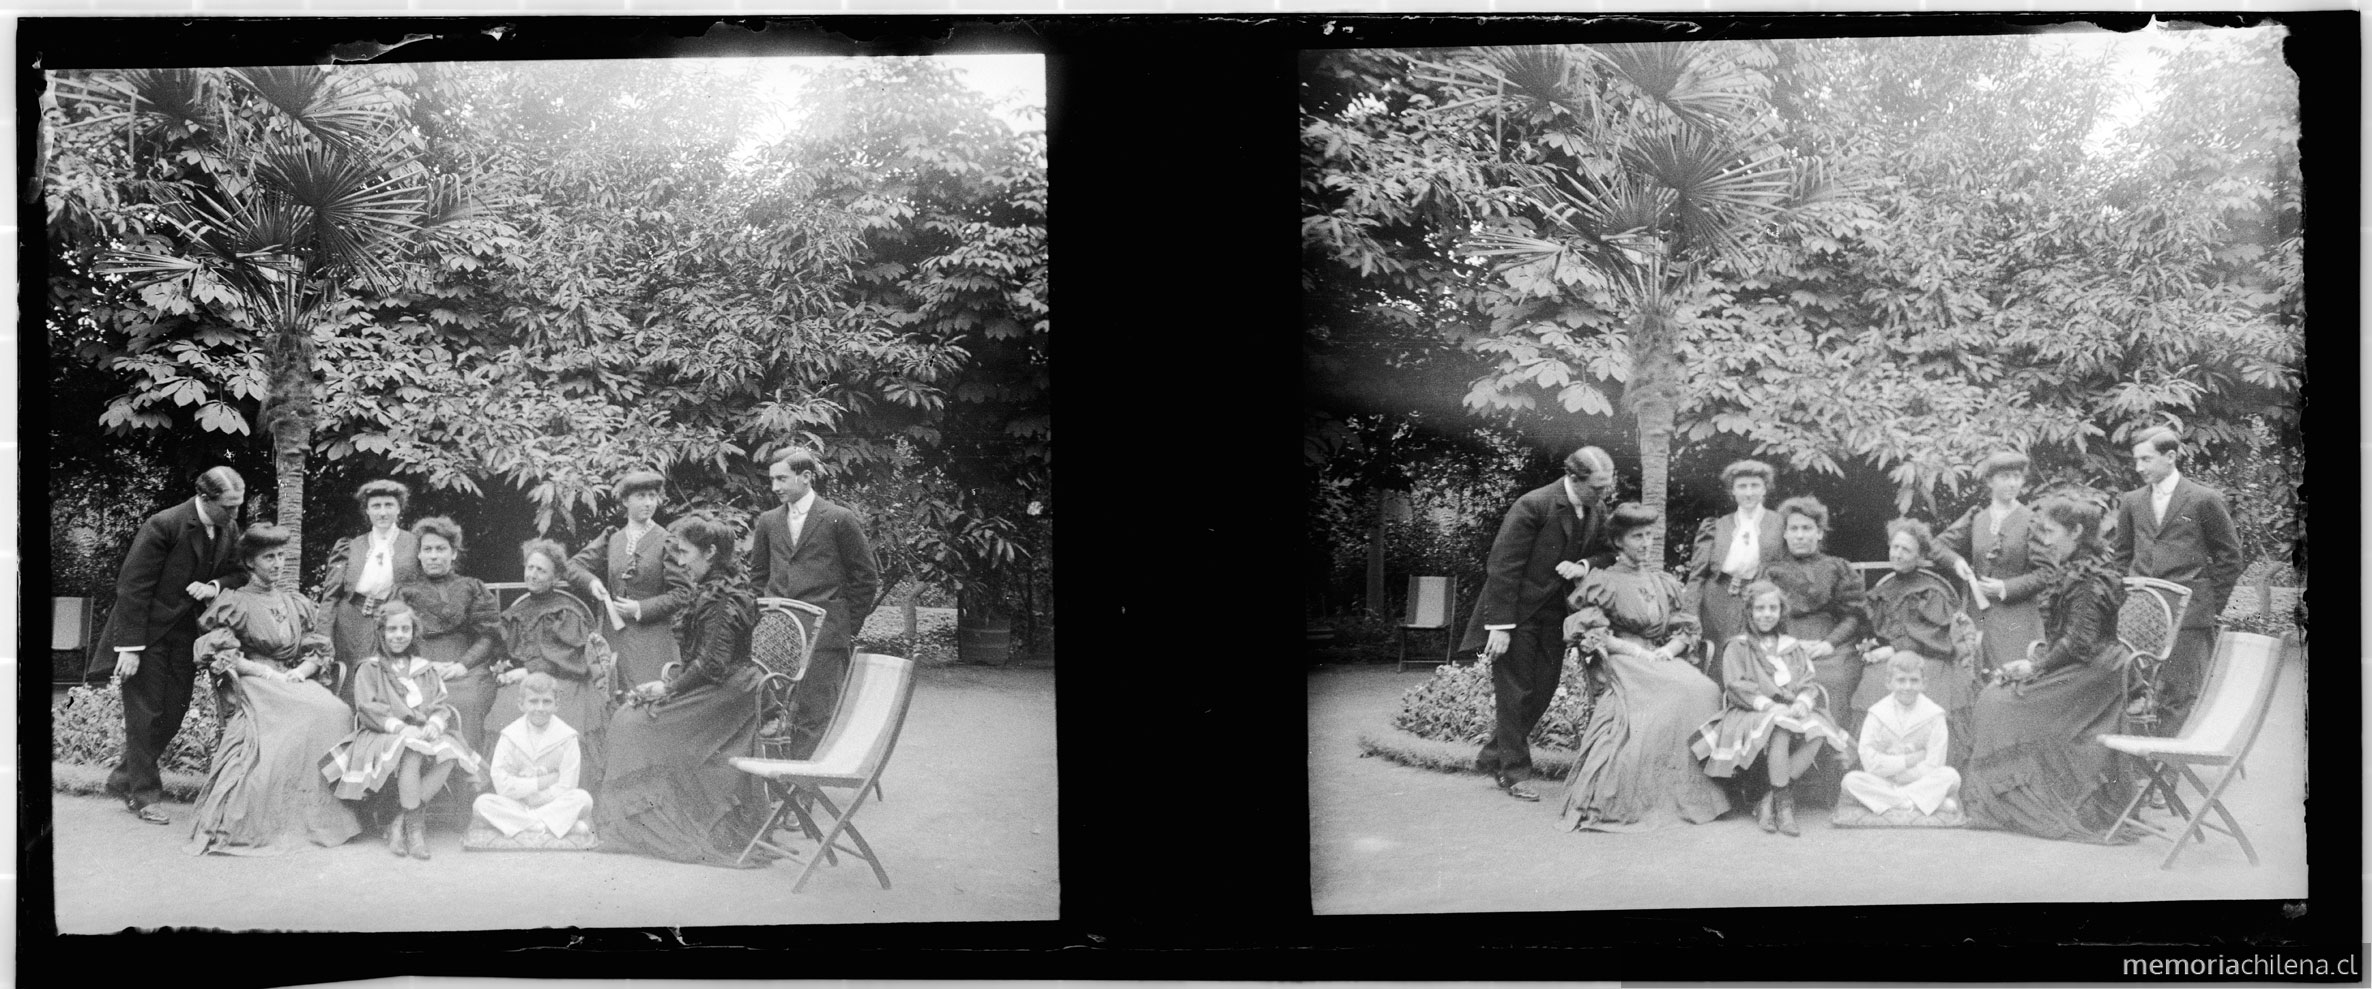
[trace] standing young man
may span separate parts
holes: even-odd
[[[759,515],[755,528],[749,566],[750,584],[760,596],[798,599],[827,610],[811,660],[794,698],[792,758],[806,758],[828,728],[842,688],[855,635],[874,605],[880,582],[875,562],[858,517],[849,509],[818,497],[813,487],[820,465],[812,451],[793,446],[777,453],[769,467],[770,485],[782,504]]]
[[[2161,428],[2145,433],[2133,448],[2134,462],[2145,486],[2123,494],[2111,543],[2113,565],[2128,574],[2169,580],[2191,588],[2192,594],[2160,680],[2161,724],[2179,728],[2195,700],[2213,644],[2215,625],[2233,590],[2242,567],[2240,546],[2222,493],[2183,477],[2178,470],[2182,441],[2173,431]]]

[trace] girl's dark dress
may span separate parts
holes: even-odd
[[[749,638],[756,619],[755,597],[739,579],[713,577],[701,583],[676,626],[683,665],[669,682],[669,696],[658,704],[620,707],[608,726],[606,777],[593,809],[602,851],[625,851],[685,862],[731,867],[771,810],[761,780],[730,765],[730,758],[749,754],[758,728],[756,689],[763,673],[749,658]],[[745,865],[764,866],[767,860],[755,855]]]
[[[475,753],[492,751],[483,725],[496,696],[491,667],[498,654],[500,616],[494,594],[479,580],[449,572],[443,577],[416,576],[398,584],[394,597],[409,604],[416,613],[416,652],[431,662],[458,662],[468,669],[463,676],[444,681],[447,700],[458,714],[452,728]]]
[[[2118,754],[2097,742],[2098,734],[2116,731],[2124,700],[2120,645],[2115,637],[2116,617],[2125,593],[2117,574],[2092,551],[2083,549],[2060,567],[2043,604],[2045,646],[2037,660],[2035,679],[1985,688],[1974,706],[1973,752],[1964,774],[1963,802],[1973,824],[2055,839],[2100,842],[2133,791]]]

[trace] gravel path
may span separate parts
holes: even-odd
[[[2287,673],[2245,779],[2234,784],[2228,798],[2264,862],[2253,868],[2233,841],[2211,832],[2206,845],[2193,844],[2167,872],[2156,868],[2168,847],[2153,837],[2128,846],[2096,846],[2043,840],[2012,833],[1949,829],[1833,829],[1826,807],[1799,808],[1802,838],[1763,835],[1746,816],[1733,815],[1708,824],[1637,835],[1576,834],[1557,827],[1554,783],[1548,783],[1541,804],[1505,799],[1480,775],[1433,772],[1360,756],[1356,739],[1361,730],[1388,723],[1402,695],[1422,674],[1395,674],[1387,667],[1321,667],[1309,676],[1309,755],[1313,908],[1319,914],[1407,913],[1744,906],[2051,901],[2302,898],[2305,894],[2303,681],[2295,664]]]
[[[1054,679],[1050,669],[927,669],[883,783],[886,799],[862,809],[855,821],[884,859],[894,887],[883,891],[862,861],[821,866],[800,895],[789,892],[800,861],[749,871],[686,865],[629,855],[556,852],[462,852],[458,831],[432,832],[433,860],[395,860],[376,839],[267,859],[186,855],[189,804],[166,804],[176,823],[169,828],[141,824],[110,799],[54,795],[56,917],[64,933],[96,933],[167,925],[230,929],[380,931],[1057,919],[1058,912]]]

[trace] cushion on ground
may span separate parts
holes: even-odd
[[[1881,813],[1873,812],[1857,800],[1847,797],[1838,803],[1832,815],[1831,826],[1844,828],[1865,827],[1964,827],[1966,823],[1965,815],[1959,811],[1932,815],[1922,814],[1910,807],[1897,808]]]
[[[507,837],[489,823],[477,818],[464,836],[463,847],[465,851],[589,851],[599,846],[599,839],[591,834],[574,834],[557,837],[540,828],[523,830],[516,835]]]

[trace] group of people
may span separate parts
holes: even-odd
[[[1566,459],[1564,478],[1519,497],[1500,527],[1465,644],[1491,663],[1496,723],[1476,762],[1507,795],[1533,801],[1529,738],[1557,689],[1567,648],[1578,650],[1597,696],[1565,785],[1562,813],[1576,830],[1631,831],[1710,821],[1730,811],[1733,788],[1764,831],[1796,835],[1796,786],[1816,775],[1872,814],[1900,810],[2057,839],[2103,841],[2132,794],[2133,771],[2095,739],[2155,704],[2164,724],[2180,724],[2196,698],[2219,615],[2242,569],[2238,540],[2221,493],[2180,476],[2180,436],[2161,428],[2139,437],[2132,454],[2144,484],[2113,502],[2073,490],[2023,504],[2030,463],[2020,452],[1996,452],[1976,467],[1991,496],[1938,533],[1916,518],[1888,521],[1888,567],[1873,587],[1853,565],[1823,551],[1831,514],[1818,499],[1802,495],[1765,508],[1774,472],[1756,460],[1733,462],[1721,474],[1737,508],[1700,524],[1689,563],[1679,576],[1647,558],[1661,516],[1637,503],[1608,506],[1615,468],[1604,450],[1584,446]],[[2155,693],[2130,693],[2116,626],[2127,574],[2172,580],[2193,590]]]
[[[530,831],[678,861],[746,866],[744,848],[771,811],[761,783],[729,765],[761,732],[757,693],[765,672],[749,655],[760,596],[804,601],[825,611],[788,723],[773,727],[792,759],[810,756],[830,725],[855,637],[880,588],[871,550],[857,516],[813,490],[820,466],[813,452],[793,446],[771,458],[769,484],[781,503],[758,516],[746,562],[732,527],[697,515],[657,524],[666,479],[654,471],[631,471],[612,488],[626,519],[574,555],[552,539],[530,539],[519,548],[524,595],[503,608],[485,582],[458,572],[466,548],[459,525],[440,516],[401,525],[410,492],[397,481],[370,481],[355,495],[370,529],[338,543],[316,597],[277,588],[292,536],[280,526],[261,523],[233,530],[246,485],[228,466],[202,472],[194,498],[161,511],[141,525],[119,575],[116,602],[94,652],[90,674],[116,682],[125,707],[125,747],[105,786],[142,822],[168,824],[158,766],[202,678],[216,693],[223,730],[195,808],[188,851],[260,856],[348,842],[375,820],[395,855],[429,858],[426,803],[463,780],[474,818],[509,837]]]

